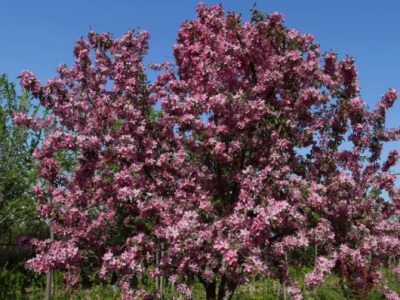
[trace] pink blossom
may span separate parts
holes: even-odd
[[[228,250],[224,255],[224,260],[229,266],[233,266],[236,265],[238,257],[238,255],[236,251]]]

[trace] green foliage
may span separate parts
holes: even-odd
[[[149,112],[149,117],[150,119],[153,123],[156,122],[157,118],[160,117],[161,113],[162,112],[154,109],[151,109],[150,114]]]
[[[42,232],[38,227],[43,227],[43,222],[38,218],[32,192],[32,187],[37,181],[38,176],[36,167],[32,157],[33,150],[37,146],[41,139],[41,132],[34,133],[27,129],[15,125],[12,121],[14,113],[18,111],[35,115],[38,111],[38,106],[31,106],[29,94],[24,90],[21,96],[17,96],[14,84],[8,82],[6,75],[1,75],[0,78],[0,188],[0,244],[4,245],[15,244],[17,238],[21,235],[28,235],[24,232],[29,231]],[[4,251],[8,251],[6,247],[0,247],[0,266],[4,264],[4,258],[6,258]]]
[[[0,299],[9,299],[22,300],[29,299],[42,300],[44,296],[46,283],[46,275],[28,271],[19,271],[15,269],[4,266],[0,271]],[[94,299],[108,299],[106,300],[120,299],[120,290],[116,287],[109,284],[111,283],[99,283],[95,275],[89,277],[89,281],[85,287],[81,282],[78,292],[72,296],[67,287],[63,287],[63,272],[55,272],[55,289],[54,300],[63,300]]]
[[[315,296],[316,299],[325,300],[344,300],[346,299],[340,291],[338,291],[335,289],[323,287],[321,287],[316,289]]]
[[[382,293],[377,290],[374,290],[369,294],[368,299],[371,300],[383,300],[387,298],[382,294]]]
[[[15,268],[9,268],[6,264],[0,271],[0,299],[43,299],[43,293],[45,286],[45,276],[32,272],[22,272]]]

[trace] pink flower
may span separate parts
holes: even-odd
[[[389,108],[393,105],[394,102],[397,98],[398,94],[396,89],[390,88],[382,97],[382,102],[385,103],[386,106],[384,107]]]
[[[236,251],[234,251],[230,250],[226,252],[223,257],[224,257],[224,261],[230,266],[233,266],[237,264],[238,255]]]
[[[33,96],[38,98],[41,94],[42,88],[39,81],[37,79],[33,73],[27,70],[23,70],[20,76],[20,83],[22,87],[26,89],[31,91]]]

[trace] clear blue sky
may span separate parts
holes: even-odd
[[[183,21],[194,18],[197,1],[189,0],[172,0],[168,1],[154,0],[139,1],[131,0],[71,0],[67,1],[47,0],[3,0],[0,7],[0,35],[2,42],[0,49],[0,73],[7,73],[10,80],[15,81],[22,69],[28,69],[34,72],[43,83],[55,75],[55,67],[61,63],[72,64],[72,49],[76,40],[86,35],[90,28],[98,32],[109,31],[119,38],[126,30],[139,28],[148,30],[151,36],[149,62],[172,61],[172,49],[179,26]],[[285,15],[285,22],[288,27],[313,34],[324,50],[333,50],[341,56],[349,55],[355,58],[358,68],[363,98],[371,107],[390,86],[400,90],[400,0],[369,1],[361,0],[308,0],[304,1],[290,0],[258,0],[257,5],[258,9],[268,12],[280,11]],[[255,0],[234,0],[230,1],[203,1],[209,5],[222,3],[226,9],[242,13],[244,20],[248,20],[250,9]],[[389,115],[389,126],[400,126],[400,104],[396,104],[396,110]]]

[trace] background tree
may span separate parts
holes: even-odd
[[[126,33],[119,41],[108,34],[89,33],[88,38],[79,40],[74,50],[75,64],[70,68],[63,65],[58,68],[59,77],[52,79],[43,87],[29,70],[22,73],[21,84],[57,117],[58,124],[34,154],[41,162],[41,175],[49,184],[36,188],[42,216],[51,216],[55,240],[35,241],[38,255],[27,263],[30,268],[43,272],[53,269],[67,270],[66,281],[72,285],[77,283],[77,276],[88,263],[98,268],[100,277],[116,276],[126,298],[160,295],[159,291],[145,290],[138,279],[163,275],[186,297],[192,297],[187,282],[195,275],[204,286],[208,299],[231,299],[237,286],[245,283],[254,275],[276,278],[282,282],[293,299],[301,299],[301,292],[288,270],[291,265],[305,263],[303,253],[312,247],[315,251],[314,271],[306,275],[306,283],[312,287],[322,283],[325,275],[334,272],[342,278],[343,287],[360,298],[377,285],[390,297],[396,297],[387,287],[379,267],[399,255],[399,191],[395,186],[395,175],[389,172],[398,160],[398,151],[392,150],[385,161],[380,160],[383,143],[400,139],[399,129],[385,129],[385,114],[397,97],[397,91],[391,88],[371,111],[360,97],[354,60],[348,57],[340,61],[332,51],[322,55],[312,35],[285,28],[281,14],[266,15],[254,10],[251,22],[243,23],[238,15],[224,12],[222,6],[207,7],[200,3],[195,20],[181,24],[174,50],[176,69],[164,64],[151,66],[162,72],[154,84],[147,84],[142,60],[147,50],[148,32]],[[54,156],[60,151],[79,153],[73,173],[65,172]],[[31,128],[39,128],[48,121],[25,118],[21,113],[14,120]],[[160,244],[165,248],[159,264],[153,263]],[[157,118],[152,117],[152,109],[157,102],[162,104]],[[375,191],[387,191],[389,199],[385,200]],[[124,236],[115,238],[123,225]],[[399,267],[393,264],[389,266],[395,273]]]
[[[34,149],[38,144],[40,140],[41,132],[33,132],[13,124],[12,119],[14,112],[35,113],[34,108],[30,103],[28,93],[24,92],[21,96],[17,96],[14,85],[8,81],[6,75],[1,75],[0,78],[0,240],[2,252],[0,264],[11,263],[10,258],[6,253],[16,253],[15,247],[9,247],[16,244],[16,239],[21,235],[29,235],[40,232],[41,225],[40,218],[36,211],[36,205],[34,200],[33,187],[37,183],[38,177],[32,155]]]

